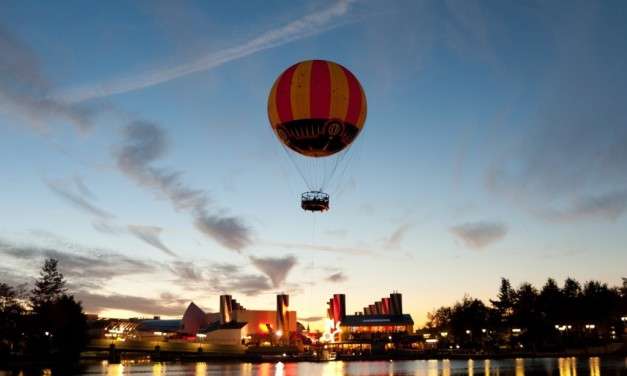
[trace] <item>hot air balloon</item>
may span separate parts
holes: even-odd
[[[278,76],[270,92],[268,102],[268,115],[272,129],[307,184],[309,191],[301,194],[301,206],[305,211],[319,212],[329,210],[329,195],[324,191],[343,160],[351,145],[361,132],[365,123],[367,108],[365,93],[358,80],[348,69],[334,62],[322,60],[308,60],[294,64]]]

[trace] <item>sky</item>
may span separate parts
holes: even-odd
[[[207,311],[217,311],[220,293],[230,293],[247,308],[274,309],[276,292],[286,292],[300,319],[315,324],[326,312],[325,303],[333,293],[346,293],[349,314],[395,291],[403,293],[405,310],[421,325],[431,310],[469,295],[484,299],[495,296],[501,276],[509,278],[515,286],[527,280],[540,287],[548,277],[595,279],[617,286],[627,274],[627,97],[627,3],[619,1],[325,1],[257,2],[85,1],[47,2],[3,0],[0,15],[0,154],[2,177],[0,200],[0,280],[14,285],[33,282],[45,257],[56,257],[73,293],[82,301],[86,311],[106,316],[179,316],[191,300]],[[299,195],[307,187],[271,130],[267,116],[267,96],[276,77],[294,62],[315,58],[336,61],[351,70],[361,82],[369,102],[365,128],[348,153],[331,184],[331,210],[323,214],[304,213],[299,206]]]

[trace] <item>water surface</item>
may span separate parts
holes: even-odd
[[[422,360],[400,361],[358,361],[346,362],[340,361],[321,363],[300,362],[290,363],[209,363],[202,362],[192,363],[156,363],[132,361],[125,361],[120,364],[109,364],[104,362],[88,365],[80,375],[103,376],[142,375],[188,375],[192,376],[213,375],[246,375],[277,376],[304,375],[402,375],[425,376],[473,376],[477,375],[494,376],[534,376],[539,375],[548,376],[552,375],[563,376],[608,376],[627,375],[627,358],[570,358],[538,358],[487,360]],[[0,372],[0,376],[17,375],[25,375],[21,373]],[[58,376],[53,371],[45,370],[40,374]]]

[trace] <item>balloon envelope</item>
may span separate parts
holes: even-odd
[[[323,60],[309,60],[295,64],[284,71],[276,80],[271,90],[268,101],[268,113],[271,126],[278,138],[285,146],[298,153],[307,157],[326,157],[340,152],[352,143],[362,130],[366,118],[367,108],[365,93],[356,77],[346,68],[336,63]]]

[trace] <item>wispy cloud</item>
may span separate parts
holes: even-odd
[[[339,271],[332,274],[325,278],[325,280],[329,282],[336,283],[345,282],[348,278],[343,272]]]
[[[0,25],[0,113],[8,114],[22,123],[34,129],[43,131],[47,129],[49,123],[55,121],[68,122],[80,130],[85,130],[91,127],[94,109],[83,105],[65,103],[50,96],[52,89],[43,72],[38,58],[25,44]]]
[[[175,299],[170,299],[167,295],[163,295],[159,298],[151,298],[119,294],[113,294],[107,295],[80,290],[75,293],[76,298],[81,301],[86,312],[93,313],[99,313],[105,310],[112,309],[127,310],[150,316],[155,315],[180,316],[184,311],[186,301]]]
[[[154,124],[148,122],[136,121],[124,128],[124,142],[114,153],[119,170],[139,185],[151,190],[161,197],[167,198],[176,210],[188,212],[192,215],[194,225],[198,231],[229,249],[238,251],[249,245],[251,241],[249,230],[242,222],[241,218],[224,215],[221,211],[210,212],[208,208],[208,201],[204,191],[192,189],[184,184],[181,179],[182,172],[152,166],[154,162],[163,157],[167,151],[167,142],[166,137],[162,130]]]
[[[69,185],[61,181],[45,181],[46,186],[56,195],[80,210],[98,218],[101,220],[106,220],[114,218],[114,215],[103,209],[99,208],[92,203],[83,195],[83,191],[79,191],[79,193],[74,192]],[[83,183],[82,187],[84,187]]]
[[[156,85],[191,74],[213,69],[231,61],[245,57],[261,51],[276,47],[304,38],[315,35],[340,26],[347,22],[341,18],[347,15],[352,1],[348,0],[340,0],[325,9],[306,15],[279,28],[267,31],[248,41],[238,45],[204,55],[192,61],[183,63],[176,66],[153,70],[137,76],[127,77],[110,82],[89,86],[70,89],[57,93],[56,97],[66,102],[75,103],[95,98],[99,98],[141,89]]]
[[[177,257],[177,254],[171,250],[161,241],[160,236],[162,228],[154,226],[134,225],[128,225],[127,227],[130,233],[139,239],[156,248],[162,251],[166,254],[170,256]]]
[[[242,272],[240,266],[233,264],[215,264],[210,269],[210,276],[208,285],[214,292],[223,293],[241,293],[248,296],[254,296],[262,293],[271,291],[273,287],[269,278],[263,275],[253,274]]]
[[[250,259],[253,265],[270,278],[274,287],[276,288],[282,285],[291,269],[296,265],[297,261],[293,255],[288,255],[283,257],[257,257],[251,256]]]
[[[363,248],[353,247],[336,246],[332,245],[316,244],[297,243],[277,242],[263,242],[264,245],[295,251],[312,251],[329,252],[342,254],[355,255],[370,255],[375,253],[372,250]]]
[[[627,209],[627,191],[623,190],[619,191],[613,191],[599,194],[580,196],[576,198],[563,207],[557,208],[548,208],[543,210],[540,214],[546,219],[560,222],[572,222],[587,219],[594,219],[610,221],[615,221],[624,214]]]
[[[91,190],[85,183],[83,178],[78,175],[74,175],[73,180],[74,184],[77,190],[83,197],[91,199],[94,199],[95,197],[94,193]]]
[[[386,248],[399,248],[403,239],[404,239],[407,233],[411,228],[412,225],[409,223],[403,223],[394,230],[386,240],[385,238],[385,244]]]
[[[298,317],[298,321],[307,322],[315,322],[320,321],[326,318],[327,317],[319,316],[312,316],[310,317]]]
[[[29,243],[21,243],[4,240],[0,241],[0,254],[11,259],[19,264],[21,272],[26,275],[35,275],[45,258],[53,258],[59,260],[59,268],[73,286],[89,288],[101,288],[104,282],[116,277],[130,275],[136,275],[153,273],[159,269],[158,264],[132,258],[110,250],[86,246],[59,239],[50,238],[45,246]]]
[[[502,223],[490,222],[471,222],[452,227],[450,231],[467,246],[474,249],[481,249],[505,237],[507,230],[506,225]]]

